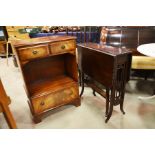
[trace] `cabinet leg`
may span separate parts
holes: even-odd
[[[36,124],[41,122],[41,120],[42,122],[41,117],[37,116],[34,116],[33,119],[34,123],[36,123]]]
[[[77,107],[81,105],[81,99],[77,99],[74,103],[75,106]]]

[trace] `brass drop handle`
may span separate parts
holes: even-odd
[[[45,105],[45,102],[42,101],[40,104],[41,106]]]
[[[38,53],[39,52],[35,50],[34,49],[32,53],[34,54],[34,55]]]
[[[62,44],[61,49],[65,49],[65,45],[63,45]]]

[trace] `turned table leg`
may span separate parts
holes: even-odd
[[[79,68],[78,67],[79,79],[79,84],[81,87],[81,72]]]
[[[105,121],[106,124],[112,115],[113,109],[113,104],[111,102],[110,105],[109,112]]]
[[[125,112],[123,108],[124,98],[124,92],[122,92],[120,105],[120,109],[123,114],[125,114]]]
[[[115,89],[113,87],[111,90],[111,95],[110,100],[109,104],[110,103],[109,111],[107,117],[105,121],[106,124],[112,115],[114,102],[115,96]]]
[[[81,70],[81,85],[82,89],[81,90],[80,97],[83,95],[84,91],[84,74]]]
[[[93,95],[96,96],[95,90],[93,88]]]
[[[106,88],[106,109],[105,116],[107,117],[108,116],[109,108],[109,88]]]

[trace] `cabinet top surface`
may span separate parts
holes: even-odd
[[[20,40],[12,40],[11,43],[12,43],[14,47],[19,47],[33,45],[45,43],[48,43],[60,41],[71,40],[76,39],[76,37],[70,36],[55,36],[57,35],[53,36],[43,37],[28,39]]]
[[[108,54],[114,56],[120,55],[123,54],[131,53],[131,51],[130,51],[123,47],[123,48],[114,47],[101,44],[93,43],[80,43],[82,44],[78,44],[77,47],[81,47],[97,51],[103,53]]]

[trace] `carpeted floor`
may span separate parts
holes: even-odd
[[[119,109],[119,106],[114,107],[113,114],[109,122],[105,125],[105,119],[104,115],[105,111],[105,100],[98,94],[96,98],[92,94],[92,90],[86,87],[84,94],[82,98],[82,103],[80,107],[68,106],[63,107],[53,111],[52,114],[44,118],[40,124],[34,124],[32,120],[30,111],[27,102],[27,98],[23,87],[23,83],[19,69],[14,67],[13,63],[12,58],[9,58],[9,66],[6,65],[6,59],[0,57],[0,77],[8,94],[11,98],[12,102],[10,108],[16,121],[18,128],[29,128],[38,129],[43,128],[47,129],[54,128],[58,128],[62,129],[69,128],[74,129],[72,128],[89,129],[104,128],[109,129],[126,128],[155,128],[155,99],[149,100],[139,100],[137,96],[150,96],[153,92],[153,87],[155,87],[153,80],[149,80],[147,81],[139,79],[134,80],[130,80],[126,87],[126,92],[124,104],[124,108],[127,113],[123,116]],[[2,113],[0,115],[0,128],[4,129],[8,127]]]

